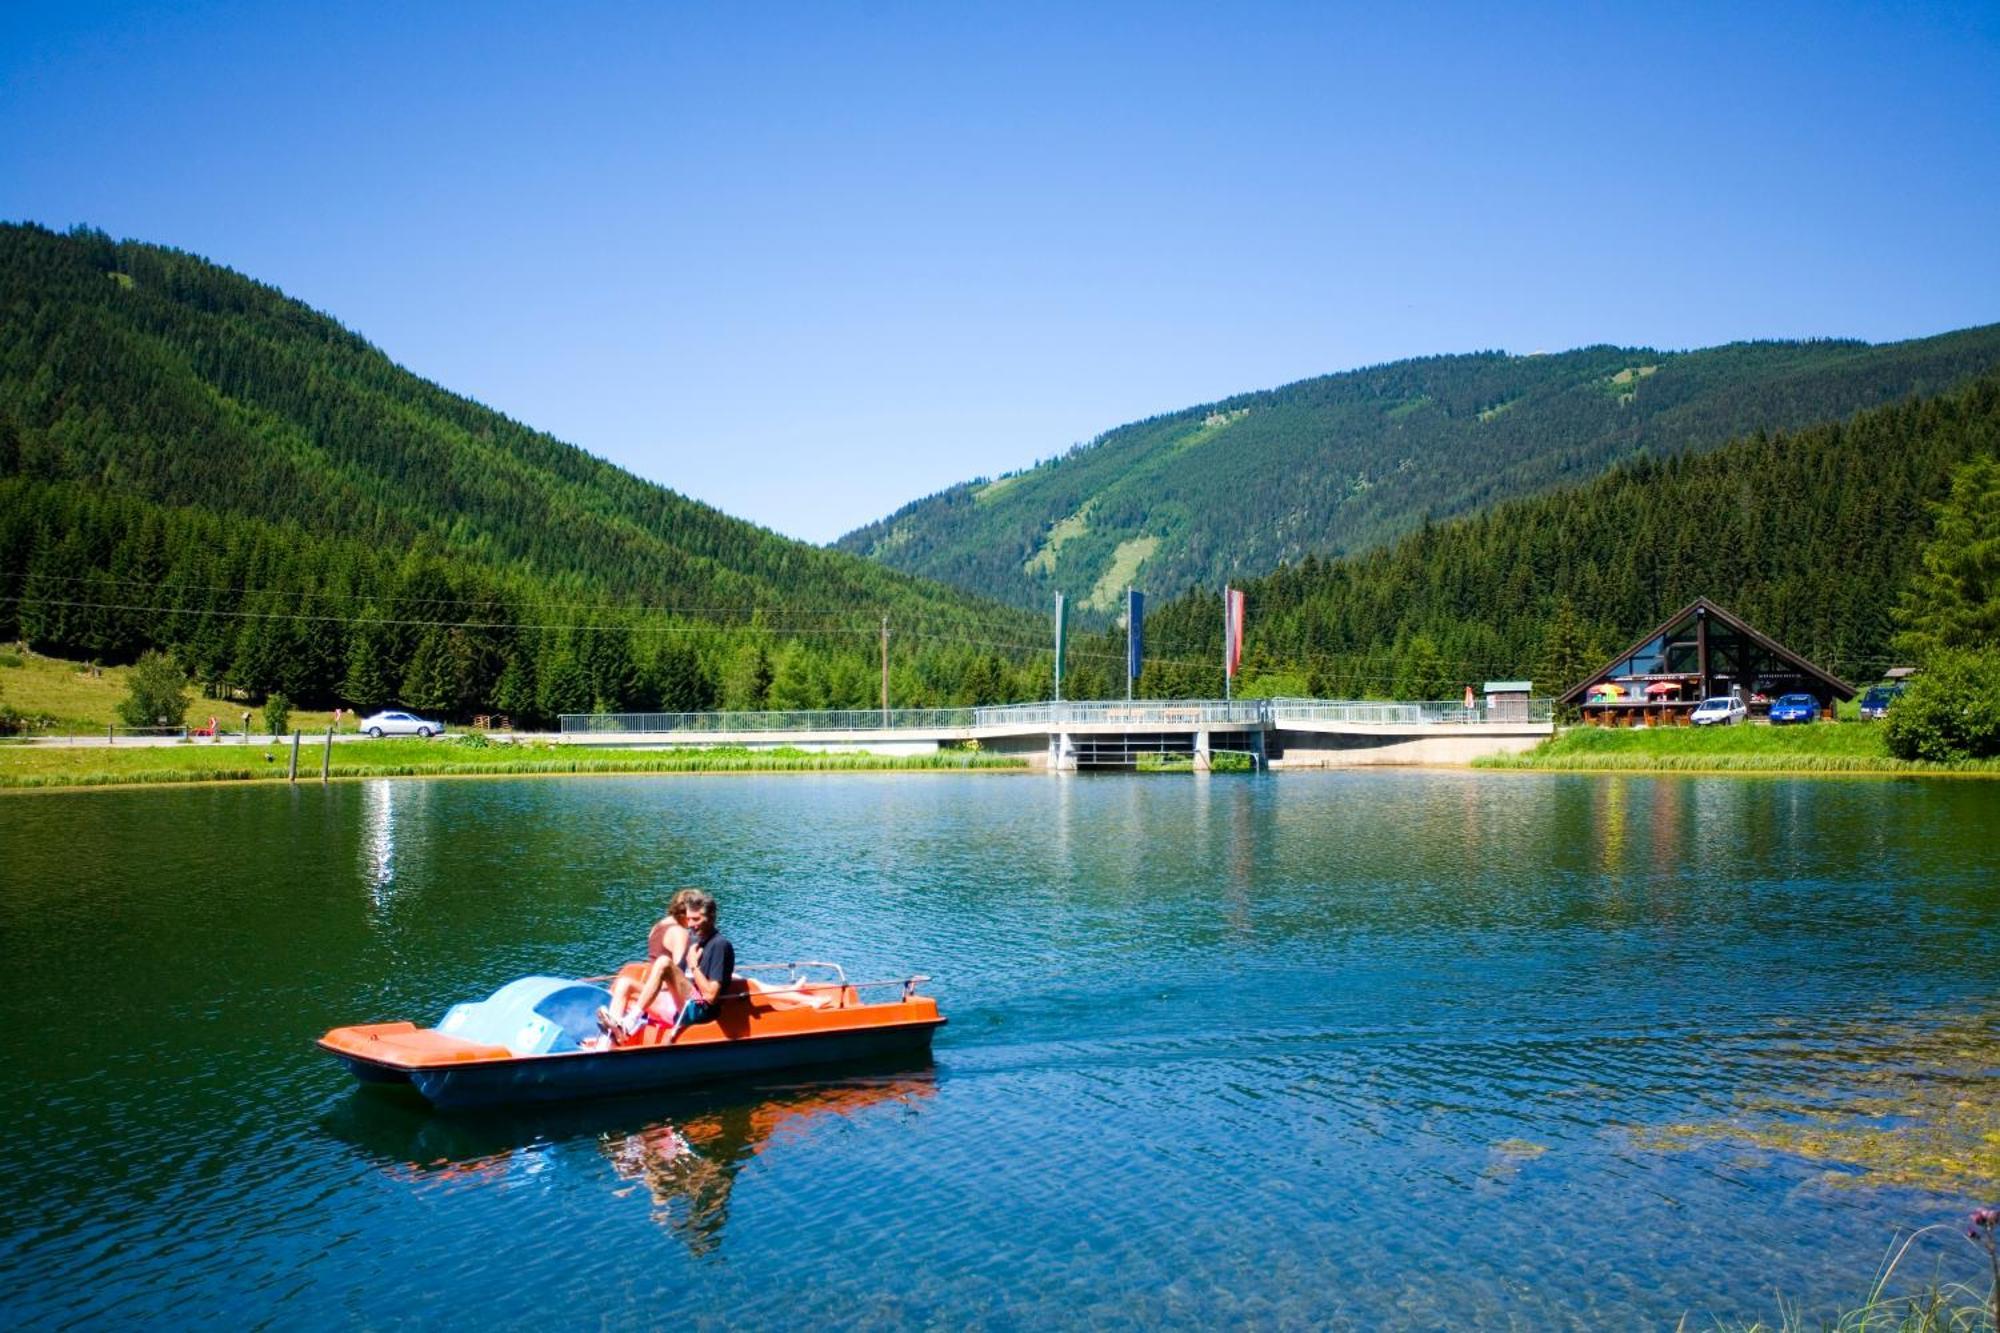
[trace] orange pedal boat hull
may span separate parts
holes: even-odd
[[[689,1025],[669,1042],[656,1027],[633,1043],[607,1050],[515,1055],[505,1047],[470,1041],[405,1022],[341,1027],[329,1031],[317,1042],[363,1082],[408,1084],[439,1108],[460,1109],[610,1096],[710,1082],[781,1069],[912,1056],[928,1052],[935,1030],[947,1023],[930,996],[914,996],[893,1002],[814,1009],[777,1007],[754,995],[725,995],[716,1021]]]

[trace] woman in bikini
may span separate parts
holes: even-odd
[[[688,927],[688,908],[696,900],[705,897],[700,889],[684,888],[674,893],[664,917],[651,928],[648,941],[649,964],[642,972],[622,971],[611,987],[611,1003],[600,1015],[600,1023],[609,1031],[630,1033],[643,1022],[645,1003],[658,993],[669,967],[686,968],[693,939]]]

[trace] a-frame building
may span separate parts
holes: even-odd
[[[1703,597],[1673,614],[1558,699],[1560,705],[1579,709],[1585,720],[1611,725],[1682,722],[1702,699],[1739,692],[1753,710],[1784,693],[1807,693],[1819,700],[1822,710],[1830,712],[1835,701],[1852,699],[1858,690]]]

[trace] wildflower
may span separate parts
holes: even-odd
[[[1993,1277],[1993,1284],[1990,1294],[1991,1311],[1996,1327],[2000,1327],[2000,1243],[1996,1243],[1995,1229],[2000,1227],[2000,1208],[1980,1208],[1971,1214],[1971,1226],[1965,1234],[1988,1254]]]

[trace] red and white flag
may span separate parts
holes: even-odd
[[[1237,674],[1241,661],[1244,629],[1245,607],[1245,593],[1240,590],[1225,588],[1226,639],[1225,660],[1226,674],[1232,679]]]

